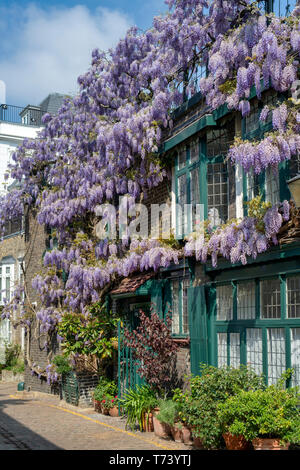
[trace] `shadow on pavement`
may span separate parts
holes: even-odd
[[[62,449],[34,432],[15,419],[8,415],[5,411],[6,408],[16,407],[27,404],[28,400],[8,398],[9,394],[13,393],[11,385],[7,386],[0,386],[0,451],[3,450],[60,450]]]

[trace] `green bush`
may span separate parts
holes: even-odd
[[[105,377],[101,377],[97,386],[94,391],[94,399],[100,401],[106,400],[110,401],[116,397],[118,393],[118,389],[117,386],[114,381],[110,380],[109,379]]]
[[[7,344],[5,348],[5,364],[4,368],[8,370],[11,370],[16,366],[20,364],[21,346],[18,344]]]
[[[53,363],[56,367],[56,369],[57,373],[61,375],[70,372],[72,369],[69,363],[69,361],[67,357],[62,355],[56,355],[53,359]]]
[[[160,422],[168,424],[170,426],[174,425],[174,424],[179,418],[179,407],[177,403],[175,401],[171,400],[159,400],[158,405],[160,409],[159,413],[155,416]]]
[[[201,376],[191,376],[189,380],[189,391],[182,396],[180,400],[180,413],[185,421],[192,427],[194,436],[199,437],[206,448],[220,448],[222,445],[222,432],[217,411],[217,407],[218,403],[225,402],[230,396],[234,396],[242,390],[259,390],[265,388],[263,377],[257,375],[250,369],[245,366],[235,369],[231,367],[225,368],[216,368],[212,366],[203,365],[201,368]]]
[[[127,420],[126,427],[134,428],[138,424],[140,430],[143,430],[143,417],[145,413],[149,413],[157,406],[158,402],[156,395],[153,389],[148,386],[144,385],[142,386],[137,386],[136,389],[130,389],[125,393],[124,398],[120,402],[123,409],[127,416]]]
[[[282,442],[300,443],[300,414],[297,406],[298,402],[298,398],[292,390],[282,390],[275,386],[271,386],[264,390],[248,391],[242,391],[235,396],[228,398],[225,402],[218,405],[218,414],[221,426],[223,432],[229,432],[235,435],[242,435],[249,441],[257,437],[276,438],[280,438]]]

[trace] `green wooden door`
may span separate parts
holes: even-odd
[[[205,293],[204,286],[198,286],[188,288],[188,304],[189,320],[190,334],[191,368],[191,372],[196,375],[200,375],[200,363],[208,363],[208,345],[207,322],[207,315]]]

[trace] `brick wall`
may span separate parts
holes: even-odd
[[[25,262],[25,283],[30,303],[35,304],[38,309],[40,304],[39,298],[36,292],[32,287],[31,283],[36,274],[43,271],[43,266],[42,262],[44,253],[46,249],[46,241],[47,235],[44,228],[38,224],[33,213],[27,218],[25,240],[26,252],[24,260]],[[25,346],[25,388],[34,391],[49,393],[58,393],[58,388],[47,384],[46,378],[38,378],[37,374],[32,375],[28,362],[28,353],[31,362],[44,369],[48,364],[47,356],[49,351],[46,350],[44,346],[46,339],[46,335],[39,332],[39,323],[35,320],[32,325],[30,333],[27,333],[25,340],[27,346],[29,342],[29,348]],[[59,352],[58,345],[55,338],[53,338],[51,346],[54,355]]]
[[[81,407],[89,407],[93,405],[93,402],[92,393],[94,389],[98,384],[100,378],[96,375],[91,375],[87,373],[78,373],[76,374],[77,378],[79,391],[79,401],[78,406]]]

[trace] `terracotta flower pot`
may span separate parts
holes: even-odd
[[[103,415],[109,415],[109,408],[105,407],[105,406],[103,403],[101,406],[101,411]]]
[[[170,427],[168,424],[160,422],[156,417],[157,416],[153,415],[153,423],[154,431],[155,435],[161,438],[170,440],[171,431]]]
[[[101,407],[102,409],[101,402],[102,401],[97,400],[94,399],[94,408],[96,412],[101,413]]]
[[[182,432],[182,440],[184,444],[189,445],[193,445],[192,433],[191,432],[190,428],[185,425],[183,425],[181,430]]]
[[[152,432],[154,431],[153,420],[153,414],[151,413],[144,413],[143,416],[143,431],[146,432]]]
[[[119,411],[117,406],[115,406],[109,409],[109,415],[112,417],[118,417],[119,415]]]
[[[200,438],[196,437],[193,437],[193,446],[197,449],[204,449],[204,447]]]
[[[171,428],[171,433],[173,438],[175,442],[183,442],[182,435],[182,430],[180,426],[177,425],[180,423],[175,423]]]
[[[280,439],[276,438],[257,438],[252,441],[252,442],[254,450],[288,450],[290,444],[288,442],[285,446],[280,444]]]
[[[226,446],[227,450],[249,450],[251,446],[251,443],[244,438],[244,436],[240,435],[233,435],[230,433],[224,433],[223,436]]]

